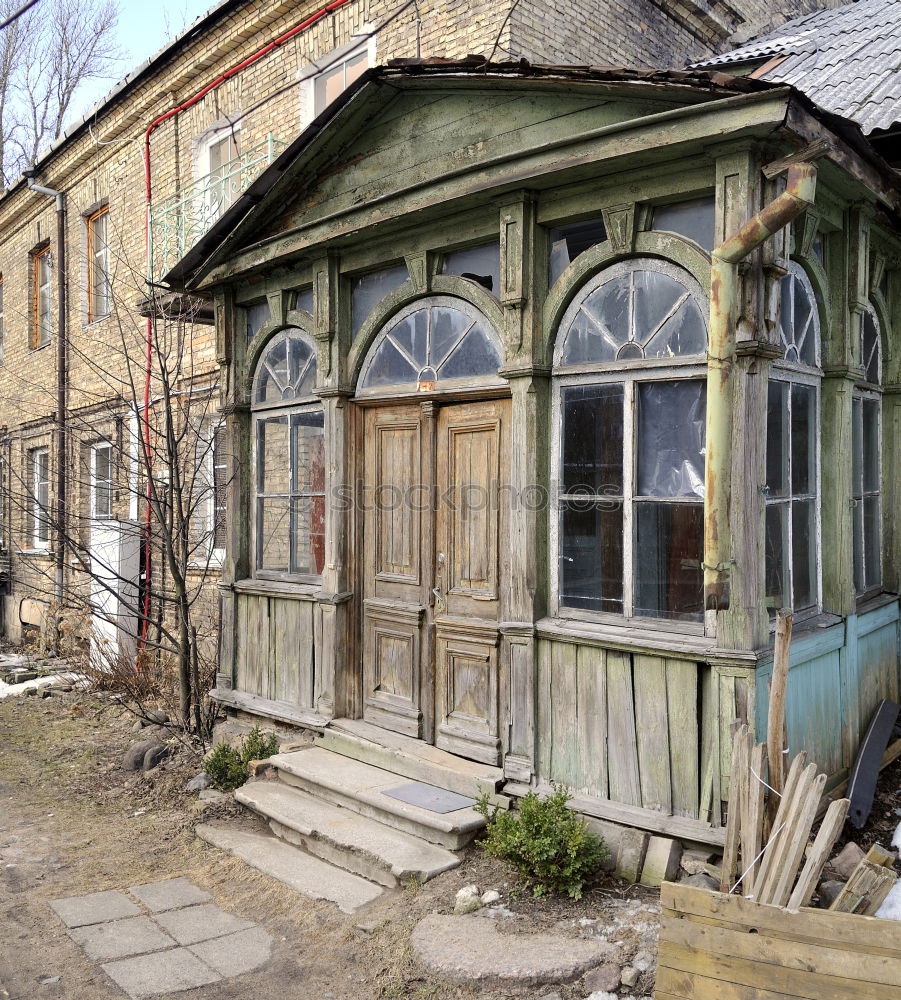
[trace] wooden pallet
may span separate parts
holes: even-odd
[[[803,908],[793,913],[785,908],[687,886],[665,883],[660,894],[664,912],[659,945],[655,1000],[875,1000],[897,1000],[901,995],[901,922],[845,913]]]

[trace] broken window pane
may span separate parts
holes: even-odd
[[[714,236],[715,200],[713,195],[665,205],[657,206],[653,209],[651,229],[657,231],[665,231],[677,233],[695,242],[710,252],[714,246]]]
[[[361,388],[408,385],[424,389],[444,380],[475,378],[496,374],[501,360],[499,344],[488,332],[487,322],[474,311],[465,312],[455,306],[440,304],[408,311],[397,319],[376,338],[363,369]]]
[[[290,565],[290,500],[285,496],[275,498],[259,498],[258,503],[258,565],[260,569],[274,571],[288,572]]]
[[[787,438],[788,428],[787,423],[789,386],[786,382],[771,380],[768,386],[767,438],[766,457],[766,484],[770,497],[782,497],[788,494],[788,442]]]
[[[767,505],[765,523],[765,583],[766,605],[771,616],[775,616],[777,611],[792,605],[787,591],[788,545],[788,534],[786,520],[788,504]]]
[[[791,483],[793,495],[805,495],[815,491],[816,471],[815,467],[816,455],[816,392],[813,386],[792,383],[791,389]]]
[[[475,281],[499,297],[500,283],[500,241],[492,241],[475,247],[450,252],[444,255],[441,274],[454,275]]]
[[[294,293],[289,308],[295,310],[304,312],[312,316],[314,308],[314,295],[313,288],[309,287],[298,291]]]
[[[580,255],[587,250],[606,241],[607,235],[603,218],[598,218],[553,228],[549,231],[549,252],[548,287],[553,286],[568,266]]]
[[[563,465],[561,490],[566,495],[621,496],[623,491],[623,409],[624,389],[621,383],[589,386],[567,387],[561,391],[563,417],[562,440]]]
[[[376,306],[389,294],[408,280],[409,276],[406,264],[402,263],[384,269],[355,277],[351,282],[352,316],[352,336],[356,336]]]
[[[239,310],[239,314],[242,315],[246,333],[246,339],[248,344],[264,325],[270,321],[270,310],[268,301],[264,300],[263,301],[251,304]]]
[[[792,502],[792,568],[794,609],[802,609],[813,606],[816,602],[817,560],[816,527],[816,504],[813,499]]]
[[[634,611],[636,615],[687,621],[703,621],[703,505],[699,503],[665,503],[643,502],[635,505],[636,538]]]
[[[878,321],[871,306],[863,314],[861,325],[861,359],[865,380],[875,385],[880,383],[880,337]]]
[[[706,413],[706,384],[699,379],[675,382],[654,382],[639,384],[637,388],[638,421],[637,456],[637,495],[658,497],[704,496]]]
[[[561,505],[560,586],[560,601],[563,606],[585,610],[618,613],[623,612],[623,502],[576,499],[563,501]]]
[[[569,307],[560,328],[563,336],[562,363],[566,365],[611,361],[616,359],[665,358],[703,354],[706,349],[706,322],[697,301],[687,285],[677,278],[678,269],[654,269],[627,264],[614,266],[589,283],[584,294]]]
[[[292,418],[292,425],[294,440],[293,464],[295,469],[295,490],[300,493],[324,493],[325,483],[324,422],[322,410],[312,410],[300,413]]]

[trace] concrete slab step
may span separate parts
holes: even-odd
[[[470,807],[442,814],[400,801],[383,793],[407,783],[405,777],[325,749],[319,746],[309,748],[272,757],[271,762],[278,770],[281,779],[335,805],[344,807],[376,820],[387,826],[452,850],[457,850],[466,845],[485,824],[484,818]]]
[[[352,914],[378,898],[384,892],[380,886],[309,855],[269,834],[235,829],[231,827],[202,824],[195,829],[200,838],[289,886],[296,891],[311,898],[334,902],[343,912]]]
[[[483,791],[494,793],[504,784],[504,776],[501,768],[465,759],[411,737],[394,733],[361,720],[337,719],[317,738],[317,744],[327,749],[406,777],[475,798]],[[509,804],[509,798],[502,796],[492,796],[501,806]]]
[[[386,826],[375,820],[348,809],[332,805],[324,800],[283,782],[256,781],[247,783],[236,791],[235,798],[246,806],[268,819],[275,834],[290,843],[297,844],[324,860],[386,886],[395,887],[411,879],[423,882],[460,865],[462,859],[444,848]]]

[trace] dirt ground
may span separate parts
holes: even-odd
[[[369,908],[349,917],[330,904],[313,902],[198,840],[192,832],[202,804],[182,790],[186,780],[202,768],[184,752],[153,772],[130,774],[120,767],[124,750],[144,736],[131,730],[135,719],[117,700],[77,692],[0,700],[0,1000],[121,1000],[123,993],[72,942],[48,903],[58,898],[183,875],[212,893],[222,908],[263,925],[274,938],[272,957],[260,970],[233,980],[176,995],[191,1000],[278,1000],[295,997],[313,1000],[382,1000],[388,998],[500,1000],[512,996],[537,998],[556,988],[565,1000],[581,1000],[588,991],[581,984],[551,985],[516,992],[442,982],[429,977],[413,962],[408,937],[417,920],[431,912],[451,912],[456,890],[470,883],[502,892],[502,904],[517,915],[501,926],[516,933],[544,930],[621,942],[628,958],[641,948],[653,952],[656,936],[655,893],[608,879],[589,889],[582,901],[534,900],[511,873],[472,845],[462,866],[418,888],[387,892]],[[259,822],[238,816],[242,808],[229,801],[204,808],[202,822],[235,814],[237,822]],[[633,992],[636,997],[652,994],[653,965]],[[41,985],[40,980],[60,976],[58,983]]]

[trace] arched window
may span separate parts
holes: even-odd
[[[780,332],[785,356],[773,366],[768,388],[765,557],[766,601],[771,616],[784,607],[793,608],[796,613],[819,608],[820,594],[819,509],[820,390],[821,372],[819,368],[820,338],[819,307],[810,280],[798,263],[791,262],[780,289]]]
[[[562,613],[589,612],[701,622],[703,615],[703,508],[706,402],[706,301],[699,284],[686,272],[671,264],[651,258],[620,262],[591,279],[565,312],[557,334],[554,389],[557,429],[555,436],[556,550],[557,559],[556,602]]]
[[[475,307],[461,299],[441,296],[414,303],[397,314],[377,336],[371,347],[360,376],[359,389],[363,392],[391,390],[429,391],[491,381],[500,383],[497,372],[501,362],[501,345],[489,322]]]
[[[252,390],[255,454],[255,565],[257,573],[314,580],[321,576],[324,560],[325,496],[324,411],[314,395],[317,370],[314,348],[306,334],[291,327],[278,333],[268,344],[257,365]]]
[[[881,476],[882,471],[881,406],[881,333],[878,317],[872,305],[868,306],[861,319],[861,363],[863,370],[863,382],[856,387],[852,398],[853,514],[853,562],[855,590],[859,596],[877,590],[882,585]]]

